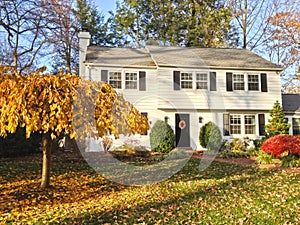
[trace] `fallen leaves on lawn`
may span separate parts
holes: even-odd
[[[295,224],[300,222],[298,215],[300,194],[299,173],[265,170],[255,168],[215,162],[206,170],[199,172],[199,160],[192,159],[183,170],[175,175],[170,179],[157,184],[137,187],[123,186],[109,181],[93,171],[86,163],[56,163],[52,165],[51,188],[46,190],[39,188],[40,182],[40,173],[41,165],[37,163],[0,163],[0,223],[7,224],[138,224],[198,224],[202,223],[215,224],[266,224],[270,223],[283,224]]]

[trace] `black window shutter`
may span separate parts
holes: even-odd
[[[232,76],[234,74],[227,72],[226,75],[226,90],[229,91],[233,91]]]
[[[263,114],[258,114],[259,122],[259,135],[261,136],[265,135],[265,115]]]
[[[216,72],[210,72],[210,91],[216,91]]]
[[[174,71],[173,74],[173,89],[176,90],[180,90],[180,71]]]
[[[139,74],[139,90],[142,91],[146,91],[146,72],[144,71],[140,71]]]
[[[268,92],[267,78],[267,74],[263,73],[261,75],[261,91],[264,92]]]
[[[229,136],[230,134],[229,129],[230,131],[229,116],[231,116],[227,113],[226,113],[224,114],[223,115],[223,135],[225,136]]]
[[[101,81],[105,82],[106,84],[108,81],[108,70],[101,70]]]

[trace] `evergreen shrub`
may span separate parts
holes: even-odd
[[[220,150],[222,143],[222,137],[221,132],[217,125],[210,121],[200,128],[199,140],[202,147],[206,148],[209,150],[217,151]]]
[[[270,118],[268,121],[269,123],[265,126],[266,134],[267,138],[268,138],[281,134],[289,134],[289,131],[290,125],[285,117],[285,115],[279,102],[277,100],[274,104],[273,108],[274,109],[270,110]]]
[[[175,136],[173,131],[169,124],[168,125],[165,121],[159,120],[157,121],[156,121],[151,130],[150,135],[150,143],[152,151],[157,152],[164,153],[168,153],[174,148]]]

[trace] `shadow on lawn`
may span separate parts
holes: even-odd
[[[4,169],[0,173],[0,214],[24,207],[34,207],[42,205],[52,205],[78,202],[89,199],[96,198],[109,194],[112,192],[117,192],[127,187],[119,185],[103,178],[85,163],[77,163],[73,164],[57,163],[52,163],[51,180],[51,186],[47,189],[40,188],[40,182],[41,164],[35,163],[19,163],[16,167],[16,163],[0,163],[0,169]]]
[[[176,210],[181,208],[182,203],[186,203],[193,202],[197,200],[205,201],[213,196],[218,196],[228,190],[233,186],[236,187],[243,186],[246,182],[254,186],[260,178],[272,176],[277,171],[271,170],[264,170],[247,166],[236,165],[225,163],[213,162],[210,167],[203,171],[199,171],[199,159],[192,159],[183,169],[168,180],[162,183],[154,185],[160,193],[153,193],[164,195],[169,183],[173,185],[192,182],[204,181],[204,185],[197,183],[200,189],[194,190],[188,190],[184,192],[179,196],[168,190],[169,194],[160,200],[159,202],[146,199],[144,203],[139,202],[135,203],[129,207],[125,202],[116,203],[110,210],[106,210],[95,208],[93,212],[79,213],[70,216],[70,218],[60,218],[60,223],[69,224],[81,224],[85,223],[90,224],[117,223],[117,224],[137,222],[137,218],[142,218],[150,223],[154,223],[152,217],[156,217],[161,218],[162,211],[176,216]],[[119,192],[129,188],[107,180],[99,175],[85,163],[75,164],[67,164],[57,163],[53,164],[52,177],[51,181],[54,186],[47,190],[40,190],[39,183],[40,165],[31,165],[29,174],[35,173],[32,183],[24,176],[20,183],[14,183],[14,179],[19,178],[26,166],[17,167],[7,181],[1,181],[2,184],[11,182],[11,186],[7,185],[6,189],[0,187],[0,212],[8,212],[13,209],[17,209],[21,210],[23,206],[29,206],[56,205],[66,203],[82,202],[88,200],[99,200],[104,196],[108,196],[113,192]],[[130,188],[139,191],[139,187]],[[149,186],[151,192],[155,189]],[[5,164],[1,164],[0,167],[4,168]],[[5,165],[13,168],[12,164]]]
[[[199,165],[199,161],[193,159],[181,172],[177,174],[167,182],[177,183],[182,182],[191,182],[199,180],[219,180],[225,178],[222,182],[217,182],[209,183],[205,186],[201,186],[199,189],[186,192],[179,196],[174,193],[174,195],[170,195],[158,202],[145,199],[146,204],[140,203],[133,207],[125,204],[116,206],[112,209],[107,211],[102,211],[91,213],[86,213],[74,218],[73,217],[61,219],[60,223],[65,224],[80,224],[84,223],[93,224],[102,224],[106,223],[111,224],[130,224],[142,222],[146,222],[146,224],[156,224],[155,219],[163,219],[165,216],[174,221],[177,221],[179,214],[188,214],[191,212],[175,212],[178,210],[182,210],[181,205],[198,202],[204,202],[215,197],[219,197],[228,190],[242,186],[247,182],[250,186],[255,186],[257,181],[263,177],[273,176],[274,171],[257,169],[257,168],[214,162],[207,170],[200,172],[197,169]],[[156,193],[154,194],[158,195],[161,193]],[[160,191],[164,192],[161,188]]]

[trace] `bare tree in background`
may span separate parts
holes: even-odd
[[[299,65],[300,61],[300,6],[300,2],[295,1],[291,0],[279,1],[276,7],[276,13],[268,18],[268,22],[270,25],[266,33],[266,38],[268,41],[264,50],[266,50],[269,56],[270,60],[286,68],[287,68],[293,65]]]
[[[78,28],[77,21],[76,17],[74,13],[75,11],[73,6],[74,4],[72,0],[44,0],[44,2],[47,2],[46,7],[50,15],[50,20],[52,28],[50,31],[51,41],[52,67],[54,68],[54,72],[57,72],[62,69],[69,73],[76,73],[78,69]]]
[[[229,7],[232,9],[235,20],[235,24],[240,31],[240,35],[242,40],[242,47],[246,49],[253,50],[259,47],[264,44],[265,40],[264,39],[264,35],[269,26],[268,18],[273,15],[274,9],[273,0],[228,0],[227,2]]]
[[[46,30],[48,27],[47,15],[47,11],[43,9],[44,2],[41,0],[2,0],[0,3],[0,28],[6,32],[6,39],[12,54],[12,62],[11,66],[16,70],[20,72],[31,69],[35,66],[35,61],[38,55],[42,53],[42,50],[48,42],[47,34]]]
[[[7,43],[5,36],[0,33],[0,64],[8,66],[8,65],[12,65],[13,63],[12,51]]]
[[[271,25],[265,35],[269,36],[268,41],[265,46],[264,50],[269,56],[270,60],[280,65],[284,68],[282,75],[282,91],[285,93],[299,93],[300,89],[300,72],[299,68],[300,62],[300,19],[300,2],[295,0],[282,0],[277,2],[276,9],[276,13],[268,19]]]

